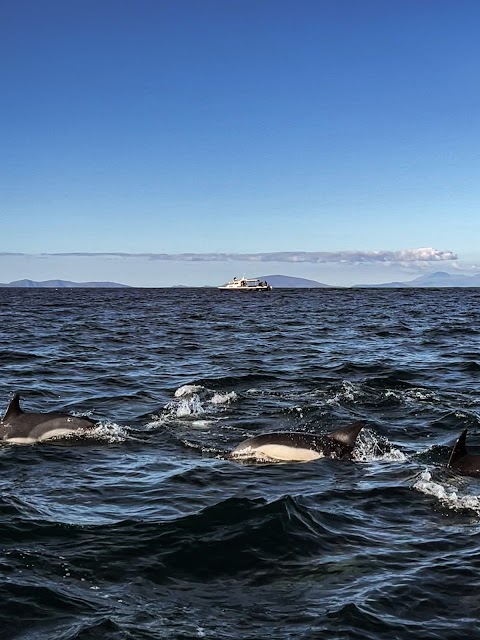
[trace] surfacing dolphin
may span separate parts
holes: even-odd
[[[480,477],[480,455],[470,454],[467,452],[466,445],[466,440],[467,430],[465,429],[461,434],[453,448],[448,462],[447,467],[463,475],[467,475],[476,477]]]
[[[17,392],[11,400],[4,416],[0,423],[0,441],[18,444],[28,444],[49,439],[56,438],[91,429],[95,426],[96,422],[87,417],[76,417],[71,415],[54,412],[46,413],[25,413],[20,406],[20,397]]]
[[[365,422],[356,422],[349,426],[325,435],[321,435],[299,432],[289,432],[267,433],[250,438],[239,444],[230,454],[230,458],[256,459],[271,462],[305,462],[324,457],[343,459],[350,459],[359,432],[365,426]]]

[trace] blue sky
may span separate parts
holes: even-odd
[[[113,280],[137,286],[214,285],[244,274],[249,276],[279,273],[340,285],[410,279],[435,270],[480,273],[480,82],[479,2],[472,0],[66,0],[2,0],[0,7],[1,102],[0,135],[0,283],[18,279]]]

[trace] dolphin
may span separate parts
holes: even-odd
[[[0,441],[18,444],[30,444],[34,442],[65,436],[91,429],[95,426],[96,422],[87,417],[76,417],[71,415],[54,412],[46,413],[25,413],[20,406],[20,393],[15,393],[0,424]]]
[[[480,477],[480,455],[470,454],[467,453],[466,444],[466,440],[467,430],[465,429],[459,437],[453,448],[447,464],[447,467],[463,475],[467,475],[476,477]]]
[[[348,427],[327,434],[321,435],[299,432],[288,432],[266,433],[247,439],[238,445],[230,454],[230,458],[254,458],[270,462],[305,462],[324,457],[343,459],[350,459],[358,434],[365,425],[365,422],[356,422]]]

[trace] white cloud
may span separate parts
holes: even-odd
[[[377,251],[363,251],[359,250],[351,251],[323,252],[288,251],[257,253],[184,253],[174,254],[162,253],[84,252],[38,254],[38,257],[58,256],[87,257],[95,257],[141,258],[151,260],[189,262],[227,262],[236,261],[258,263],[300,263],[323,264],[331,263],[344,264],[373,264],[377,263],[409,265],[413,263],[423,263],[458,260],[458,256],[452,251],[443,251],[432,248],[419,248],[394,251],[381,250]]]

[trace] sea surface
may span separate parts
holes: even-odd
[[[451,448],[462,430],[468,429],[468,450],[480,452],[480,289],[408,290],[277,290],[260,294],[184,288],[178,289],[0,289],[0,411],[2,416],[14,391],[20,391],[25,411],[58,411],[94,417],[99,426],[84,436],[28,445],[0,444],[0,639],[5,640],[134,640],[181,639],[244,640],[465,639],[480,637],[480,479],[460,476],[445,468]],[[360,419],[366,421],[351,460],[320,459],[309,463],[275,463],[229,459],[229,452],[246,437],[269,431],[328,432]]]

